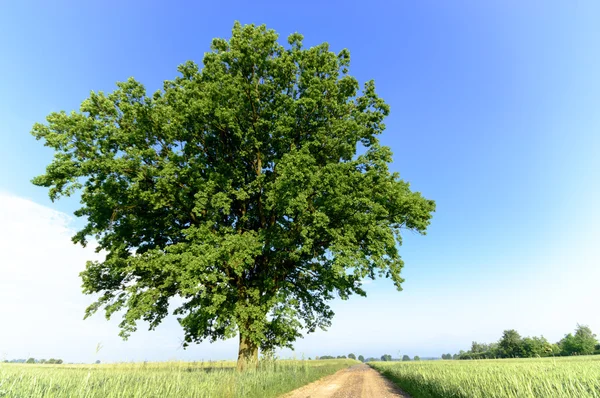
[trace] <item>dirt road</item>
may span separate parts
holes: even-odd
[[[282,397],[285,398],[395,398],[399,397],[406,398],[410,398],[407,394],[403,393],[376,371],[364,364],[359,364],[343,370],[293,391]]]

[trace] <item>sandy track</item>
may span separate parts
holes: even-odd
[[[389,381],[382,376],[376,371],[364,364],[359,364],[343,370],[293,391],[283,396],[282,398],[392,398],[410,398],[409,396],[398,389]]]

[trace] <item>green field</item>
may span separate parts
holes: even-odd
[[[600,397],[600,356],[581,356],[579,357],[567,357],[528,359],[476,360],[404,362],[372,362],[371,366],[393,381],[414,398],[440,397],[467,398],[524,398],[528,397],[573,398]]]
[[[180,362],[107,364],[97,365],[45,365],[23,364],[0,364],[0,397],[20,398],[47,397],[65,398],[70,397],[92,398],[129,397],[157,398],[172,397],[232,397],[265,398],[278,396],[357,362],[352,360],[324,360],[320,361],[277,361],[264,364],[262,370],[240,373],[234,370],[235,362],[192,363]]]

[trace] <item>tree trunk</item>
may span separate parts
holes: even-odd
[[[258,346],[248,338],[241,333],[240,334],[239,351],[237,365],[237,371],[243,371],[249,369],[256,369],[258,366]]]

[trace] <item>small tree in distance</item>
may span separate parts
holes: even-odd
[[[365,359],[363,355],[359,355],[358,358],[359,361],[364,362],[365,362]]]
[[[356,360],[356,358],[355,354],[351,353],[349,355],[348,353],[348,358],[355,360]]]
[[[419,356],[415,356],[414,359],[414,361],[420,361],[420,357]]]
[[[404,355],[402,358],[402,361],[411,361],[411,359],[408,355]]]

